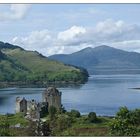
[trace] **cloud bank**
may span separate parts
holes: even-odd
[[[29,8],[30,8],[30,5],[28,4],[11,4],[8,11],[1,13],[0,14],[0,21],[3,21],[16,20],[24,18],[27,13]]]
[[[140,52],[140,26],[135,24],[128,24],[121,20],[115,21],[111,19],[107,19],[107,20],[97,23],[94,27],[90,27],[76,26],[75,25],[63,31],[61,31],[54,35],[54,34],[47,30],[36,31],[32,32],[27,36],[26,37],[22,37],[18,36],[13,38],[12,43],[15,44],[19,45],[24,48],[30,50],[36,50],[41,53],[47,56],[54,54],[65,53],[71,53],[82,49],[88,47],[95,47],[99,45],[108,45],[117,48],[129,51],[135,51]]]

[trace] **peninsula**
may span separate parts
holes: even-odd
[[[87,81],[88,77],[88,73],[85,69],[64,64],[63,63],[52,60],[44,56],[36,51],[28,51],[18,46],[17,46],[7,43],[0,42],[0,81],[1,85],[3,85],[7,83],[12,83],[15,85],[22,84],[20,85],[27,84],[39,84],[58,83],[83,83]]]

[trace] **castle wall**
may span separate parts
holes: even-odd
[[[49,107],[52,106],[53,106],[57,109],[59,110],[61,107],[61,92],[60,92],[55,88],[51,87],[47,89],[42,95],[42,101],[44,102],[40,103],[37,103],[35,100],[27,101],[25,98],[21,99],[18,97],[16,99],[16,113],[23,112],[26,116],[27,117],[33,119],[40,119],[40,112],[42,109],[42,107],[45,107],[47,113]]]
[[[20,112],[20,102],[21,100],[18,96],[16,99],[16,106],[15,111],[16,113]]]
[[[20,112],[20,103],[18,102],[16,102],[16,107],[15,112],[18,113]]]

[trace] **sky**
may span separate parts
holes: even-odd
[[[140,52],[140,4],[0,4],[0,41],[7,42],[18,45],[27,50],[37,51],[45,56],[49,56],[55,54],[67,54],[72,53],[78,51],[87,47],[94,47],[102,45],[106,45],[127,51],[131,51]]]

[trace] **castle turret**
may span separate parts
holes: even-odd
[[[43,102],[47,102],[48,106],[48,107],[53,106],[57,109],[60,109],[61,107],[61,92],[60,92],[54,87],[51,87],[47,88],[44,92],[42,96],[43,98]]]
[[[27,102],[25,98],[20,99],[20,97],[17,97],[16,100],[16,113],[23,112],[25,115],[27,111]]]

